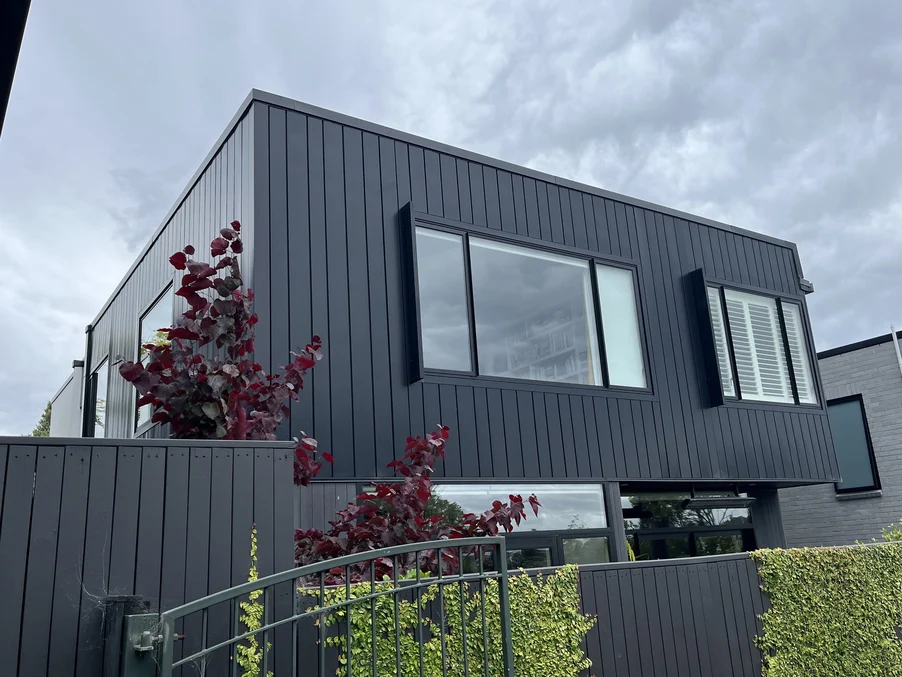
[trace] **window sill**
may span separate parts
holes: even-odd
[[[857,492],[841,493],[836,494],[836,500],[841,501],[848,501],[869,499],[882,497],[882,489],[877,489],[875,490],[870,490]]]
[[[550,393],[593,396],[656,401],[657,397],[651,389],[630,388],[622,386],[610,386],[564,383],[547,381],[516,379],[500,377],[432,372],[426,372],[423,378],[413,383],[432,383],[442,385],[451,385]]]

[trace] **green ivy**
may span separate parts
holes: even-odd
[[[902,677],[902,542],[864,546],[783,550],[760,550],[750,554],[758,564],[763,590],[770,596],[771,608],[762,615],[763,633],[756,641],[764,656],[764,676],[769,677],[863,677],[877,676]]]
[[[242,677],[259,677],[263,656],[262,648],[257,640],[256,635],[252,635],[245,639],[245,644],[238,644],[235,648],[235,659],[242,671]],[[251,632],[261,629],[264,612],[264,606],[259,600],[263,593],[263,589],[250,592],[247,600],[239,602],[241,613],[239,619],[244,626],[246,632]],[[258,581],[257,559],[257,531],[255,525],[251,531],[251,542],[250,555],[251,565],[249,570],[248,581]],[[273,672],[267,672],[267,677],[273,677]],[[267,650],[271,650],[271,644],[267,643]]]
[[[902,542],[902,520],[901,518],[897,524],[892,524],[882,531],[883,539],[888,542]]]
[[[466,637],[468,673],[472,677],[496,677],[503,673],[500,631],[498,582],[490,579],[484,587],[487,648],[483,641],[482,595],[477,584],[451,584],[430,586],[421,593],[422,613],[418,613],[416,594],[400,594],[396,621],[393,594],[375,598],[375,637],[376,675],[420,676],[420,634],[422,638],[423,675],[464,675],[464,633]],[[510,615],[515,674],[549,677],[575,677],[592,665],[582,647],[586,634],[597,620],[581,613],[577,566],[569,565],[546,577],[521,574],[509,577]],[[373,677],[373,654],[372,599],[350,604],[351,636],[351,677]],[[325,626],[336,626],[337,633],[326,638],[326,644],[339,649],[339,677],[347,675],[346,608],[331,613],[324,620]],[[425,606],[436,609],[440,600],[444,605],[445,631],[444,659],[446,671],[442,670],[443,653],[440,629]],[[325,605],[332,605],[347,600],[344,586],[325,591]],[[374,588],[370,582],[351,585],[351,600],[373,594]],[[375,592],[393,590],[393,582],[375,583]],[[400,647],[401,671],[397,671],[396,645]],[[489,669],[486,676],[484,655],[486,647]]]

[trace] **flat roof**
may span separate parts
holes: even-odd
[[[877,346],[892,341],[892,333],[886,334],[822,351],[817,353],[818,360],[827,358],[852,352],[866,348]],[[897,331],[896,335],[898,339],[902,340],[902,331]]]
[[[795,243],[675,209],[518,165],[446,144],[323,108],[257,89],[252,89],[164,218],[91,324],[95,325],[103,315],[146,255],[221,148],[255,102],[259,102],[299,112],[303,114],[370,132],[378,135],[475,162],[491,167],[613,200],[641,208],[788,248],[792,251],[799,275],[803,277],[802,266]]]

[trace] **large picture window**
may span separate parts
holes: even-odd
[[[867,491],[879,488],[879,481],[863,403],[860,394],[855,396],[832,400],[827,402],[828,417],[841,477],[841,481],[836,483],[837,492]]]
[[[167,342],[166,335],[161,330],[172,326],[173,318],[173,296],[171,285],[141,317],[139,324],[139,334],[138,355],[142,363],[146,364],[149,358],[143,346],[147,344],[159,344]],[[153,405],[145,405],[137,408],[135,430],[150,423],[153,413]]]
[[[805,337],[800,306],[768,296],[709,285],[706,290],[721,389],[724,397],[755,401],[794,404],[817,404],[816,389]]]
[[[480,236],[416,224],[413,230],[415,322],[419,349],[417,378],[425,372],[452,373],[567,384],[648,389],[648,381],[635,267]]]
[[[535,380],[600,385],[601,381],[589,262],[527,248],[498,243],[473,237],[469,241],[471,262],[477,350],[481,374]]]
[[[466,513],[480,513],[487,509],[495,499],[506,501],[509,495],[518,494],[524,497],[534,493],[542,505],[537,517],[530,513],[514,532],[506,536],[509,566],[516,568],[555,566],[571,563],[588,564],[610,561],[610,530],[605,509],[603,487],[598,484],[507,484],[488,483],[484,484],[436,484],[431,508],[427,504],[427,514],[431,509],[454,520]]]

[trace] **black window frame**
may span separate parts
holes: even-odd
[[[164,286],[163,290],[156,295],[151,302],[145,305],[138,314],[137,331],[137,338],[135,346],[135,362],[140,361],[142,340],[141,334],[144,320],[156,306],[168,293],[171,297],[170,318],[170,326],[174,326],[175,310],[174,284],[171,280]],[[152,421],[152,417],[139,425],[138,420],[139,407],[137,405],[138,398],[137,391],[132,387],[133,396],[132,417],[133,415],[132,435],[136,438],[144,434],[159,423]]]
[[[740,535],[743,540],[744,552],[756,549],[757,539],[754,510],[749,508],[748,522],[727,524],[709,525],[700,524],[696,525],[632,528],[627,525],[622,507],[620,513],[622,527],[626,540],[633,552],[634,556],[639,557],[639,540],[658,540],[676,537],[688,537],[689,557],[697,557],[697,541],[696,536],[723,535]],[[623,491],[621,486],[621,496],[632,496],[630,490]],[[680,488],[672,488],[679,492]],[[669,490],[662,489],[665,493]]]
[[[638,261],[520,235],[502,232],[414,211],[409,202],[401,211],[403,258],[405,262],[405,301],[408,329],[408,368],[410,384],[425,380],[449,378],[474,379],[536,389],[600,393],[608,392],[652,396],[654,392],[648,340],[649,332],[639,281],[640,273]],[[469,236],[485,240],[538,250],[586,262],[589,268],[593,307],[592,311],[598,343],[598,355],[600,362],[601,384],[581,384],[480,374],[479,370],[473,288],[470,264]],[[460,236],[462,240],[471,368],[467,371],[427,368],[424,362],[416,245],[416,231],[418,227]],[[599,295],[597,265],[621,268],[631,271],[632,275],[646,387],[611,385],[609,377],[603,323]]]
[[[435,478],[434,485],[439,486],[494,484],[527,484],[531,485],[554,484],[588,484],[600,486],[602,495],[606,526],[580,529],[568,529],[528,530],[530,509],[527,505],[527,520],[518,528],[511,532],[498,531],[506,538],[506,548],[515,549],[521,547],[549,547],[552,557],[552,566],[563,566],[564,562],[563,540],[570,538],[587,538],[602,537],[607,539],[608,555],[608,562],[616,562],[615,540],[616,536],[615,531],[620,525],[615,527],[610,513],[609,490],[606,483],[596,480],[562,482],[548,479],[510,478],[488,478],[479,480],[459,481],[446,478]],[[382,478],[369,481],[356,481],[356,489],[358,498],[376,484],[385,483],[402,483],[400,478]],[[504,500],[503,496],[498,500]]]
[[[689,554],[686,558],[666,558],[670,559],[687,559],[707,555],[698,555],[697,536],[724,536],[737,535],[741,537],[743,542],[743,552],[749,552],[756,549],[757,545],[756,535],[752,523],[744,526],[733,525],[729,527],[704,527],[661,529],[641,529],[625,530],[625,536],[628,544],[633,550],[634,556],[638,559],[640,555],[640,541],[664,540],[676,537],[687,537]],[[658,559],[654,560],[639,560],[642,561],[667,561]]]
[[[859,403],[860,411],[865,434],[868,456],[871,467],[873,482],[871,486],[864,487],[844,488],[839,487],[840,481],[834,482],[834,489],[837,494],[853,494],[879,490],[882,488],[875,456],[869,424],[862,394],[861,393],[828,400],[825,404],[827,411],[831,404],[841,404],[856,401]]]
[[[795,297],[766,289],[711,277],[705,274],[703,269],[699,269],[690,274],[700,326],[700,334],[708,386],[708,393],[711,406],[740,405],[744,407],[783,408],[804,408],[825,411],[826,406],[809,319],[801,296]],[[775,300],[781,335],[781,345],[787,365],[793,402],[776,402],[754,399],[746,399],[742,397],[725,295],[726,289]],[[794,364],[792,360],[785,320],[784,309],[785,305],[795,305],[799,310],[805,344],[804,348],[811,373],[812,384],[817,401],[813,403],[800,402]],[[726,338],[735,395],[728,395],[724,393],[714,335],[712,317],[707,293],[709,288],[717,288]]]

